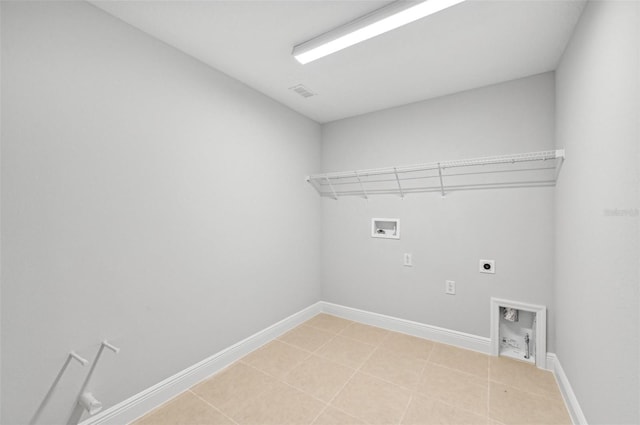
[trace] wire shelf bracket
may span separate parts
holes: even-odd
[[[305,180],[312,185],[321,196],[336,199],[346,196],[360,196],[367,200],[374,195],[398,195],[402,198],[411,193],[438,192],[444,197],[453,191],[555,186],[565,158],[565,150],[554,150],[446,161],[410,165],[308,175]]]

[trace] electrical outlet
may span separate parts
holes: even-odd
[[[445,288],[445,292],[446,294],[455,295],[456,293],[455,281],[447,280],[446,283]]]
[[[479,272],[483,273],[494,274],[495,274],[495,260],[480,260],[479,265]]]
[[[410,253],[404,253],[404,266],[411,267],[412,267],[412,254]]]

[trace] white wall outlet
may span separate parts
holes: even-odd
[[[455,295],[456,293],[455,281],[447,280],[445,286],[445,293],[448,294]]]
[[[493,260],[485,260],[481,259],[479,263],[479,272],[484,273],[495,274],[495,261]]]
[[[411,267],[412,267],[412,254],[410,253],[404,253],[404,266]]]

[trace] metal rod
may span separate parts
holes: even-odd
[[[558,166],[554,165],[549,167],[537,167],[502,170],[481,171],[457,172],[449,172],[446,177],[466,176],[513,173],[530,172],[539,172],[543,171],[556,170]],[[422,180],[437,179],[438,175],[427,175],[412,177],[408,177],[398,178],[402,181],[413,181]],[[398,182],[395,175],[388,178],[367,179],[367,184],[380,183]],[[338,182],[333,181],[334,188],[338,188],[341,186],[346,186],[356,184],[353,182],[344,181]],[[311,179],[309,183],[317,187],[314,183],[318,181]],[[337,189],[337,191],[340,195],[344,194],[342,190]],[[367,192],[370,194],[374,191],[370,188]]]
[[[357,171],[355,171],[355,174],[357,179],[360,184],[362,190],[365,198],[366,199],[368,200],[368,197],[367,192],[363,184]]]
[[[71,358],[73,358],[83,365],[84,366],[86,366],[88,364],[88,360],[80,356],[76,353],[73,351],[72,350],[69,354],[70,359]]]
[[[77,401],[76,405],[66,425],[75,425],[78,423],[82,413],[83,413],[84,409],[79,402],[81,397],[88,385],[93,375],[95,369],[105,347],[102,343],[93,361],[90,369],[85,379],[76,399]]]
[[[105,339],[102,343],[103,346],[109,349],[115,353],[116,354],[118,354],[120,350],[120,349],[114,346],[107,341]]]
[[[449,168],[495,164],[507,164],[519,162],[542,161],[542,160],[564,158],[564,150],[554,150],[552,151],[545,151],[525,153],[521,154],[484,157],[462,160],[443,161],[436,163],[432,163],[418,164],[398,167],[358,170],[359,175],[363,176],[394,173],[394,169],[398,173],[425,171],[438,169],[438,165],[444,168]],[[353,177],[353,171],[312,175],[308,177],[312,179],[339,178],[346,178]]]
[[[80,356],[76,353],[72,351],[68,354],[64,363],[46,394],[43,400],[40,404],[30,421],[29,424],[33,425],[37,422],[45,407],[46,407],[58,384],[65,372],[72,359],[76,360],[84,366],[89,362]]]
[[[438,165],[438,170],[440,183],[441,191],[441,196],[444,197],[445,195],[443,183],[442,170],[442,169],[439,162]]]
[[[397,169],[395,166],[393,169],[400,193],[402,199],[404,198],[404,194],[401,185],[400,180],[398,176]]]
[[[555,175],[555,179],[557,182],[559,175],[559,174],[564,162],[564,156],[562,156],[558,162],[557,166],[556,164]]]
[[[527,186],[544,186],[553,185],[557,179],[565,157],[564,150],[535,152],[461,160],[447,161],[409,166],[402,166],[311,175],[306,179],[314,186],[321,196],[326,196],[336,198],[343,196],[364,195],[367,200],[371,195],[380,193],[399,194],[402,198],[409,193],[432,190],[427,181],[431,179],[439,179],[439,187],[435,184],[442,196],[445,196],[443,171],[448,170],[447,177],[466,176],[489,174],[499,175],[513,172],[517,173],[526,171],[539,172],[550,170],[549,180],[544,176],[539,175],[526,182],[517,182]],[[465,186],[472,187],[512,187],[512,183],[507,182],[502,184],[486,183],[452,186],[447,186],[447,191],[456,190]],[[554,165],[548,166],[550,160],[554,160]],[[392,184],[389,188],[383,189],[387,184]],[[493,166],[490,168],[480,167],[487,165]],[[417,181],[425,181],[424,185]],[[365,176],[367,185],[365,189]]]
[[[108,348],[117,354],[120,349],[112,345],[105,340],[101,344],[95,357],[93,361],[90,369],[85,379],[76,399],[76,405],[66,425],[76,425],[79,421],[84,411],[85,410],[80,401],[84,393],[90,382],[99,361],[103,352],[104,348]]]
[[[329,185],[334,196],[334,199],[337,200],[338,198],[337,194],[331,182],[328,177],[325,177],[325,178]]]
[[[306,179],[306,180],[310,185],[314,187],[314,188],[318,193],[318,194],[322,196],[323,194],[321,188],[320,183],[317,182],[317,180],[312,178],[308,176]]]
[[[481,184],[447,185],[447,192],[476,190],[495,189],[527,188],[536,187],[552,187],[556,184],[554,180],[545,180],[543,181],[530,182],[524,181],[497,183]],[[406,188],[403,190],[405,194],[436,192],[441,192],[441,188],[438,184],[437,186]],[[391,189],[368,189],[369,195],[390,195],[398,193],[397,188]],[[361,194],[360,189],[349,191],[340,191],[340,196],[356,196]],[[325,196],[332,196],[330,195],[322,195]]]

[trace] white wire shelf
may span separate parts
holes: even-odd
[[[337,199],[343,196],[360,196],[368,199],[370,195],[396,194],[402,197],[411,193],[440,192],[442,196],[449,192],[463,190],[554,186],[565,156],[563,149],[545,151],[437,162],[411,165],[309,175],[306,179],[318,192],[322,196]]]

